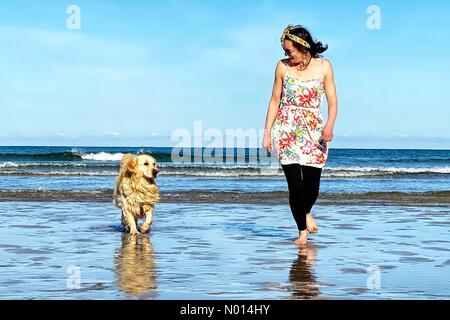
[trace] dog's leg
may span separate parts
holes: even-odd
[[[134,235],[139,234],[138,229],[137,231],[136,221],[133,215],[129,212],[125,210],[124,211],[125,216],[124,217],[127,225],[129,229],[131,235]]]
[[[150,227],[152,223],[153,217],[153,206],[145,206],[144,209],[145,216],[145,220],[141,227],[140,226],[140,230],[142,233],[146,233],[149,232]]]
[[[135,235],[139,234],[139,231],[137,229],[136,222],[133,216],[132,215],[128,215],[128,219],[130,227],[130,235]]]
[[[139,234],[138,229],[137,231],[136,219],[133,214],[133,209],[135,209],[132,204],[128,203],[128,201],[123,200],[122,203],[122,224],[124,224],[125,223],[128,228],[131,235],[134,235]]]
[[[130,227],[127,220],[125,212],[122,209],[121,222],[121,223],[127,233],[128,231],[129,233]]]

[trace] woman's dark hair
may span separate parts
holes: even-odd
[[[307,29],[300,25],[295,25],[297,26],[293,26],[289,33],[293,35],[297,36],[306,41],[310,44],[310,48],[305,47],[298,43],[294,41],[293,40],[293,44],[295,48],[304,52],[305,51],[309,52],[313,58],[316,58],[321,56],[319,55],[328,49],[328,45],[324,45],[320,42],[314,42],[310,33]]]

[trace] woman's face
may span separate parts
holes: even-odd
[[[303,59],[305,55],[305,54],[296,48],[294,46],[293,41],[289,40],[290,39],[285,39],[283,43],[283,48],[285,52],[285,57],[286,55],[289,59],[291,63],[300,63]]]

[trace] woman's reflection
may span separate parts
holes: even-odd
[[[320,293],[320,292],[317,286],[316,279],[313,268],[313,262],[315,261],[317,254],[317,246],[311,243],[306,246],[302,247],[299,249],[297,258],[293,261],[289,276],[290,289],[293,299],[309,299],[317,297]]]
[[[118,251],[115,258],[116,273],[118,278],[118,284],[122,291],[130,295],[139,295],[151,292],[156,289],[156,275],[155,264],[153,254],[153,248],[148,236],[144,235],[130,235],[126,233],[122,233],[122,246]]]

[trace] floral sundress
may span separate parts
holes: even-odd
[[[325,90],[322,78],[323,68],[323,59],[322,62],[322,70],[318,79],[306,80],[301,80],[290,75],[286,65],[286,74],[283,82],[281,102],[272,129],[272,144],[281,164],[291,164],[295,163],[320,168],[325,166],[328,156],[328,143],[324,141],[324,148],[320,148],[318,141],[321,136],[321,132],[325,125],[320,109],[323,104]]]

